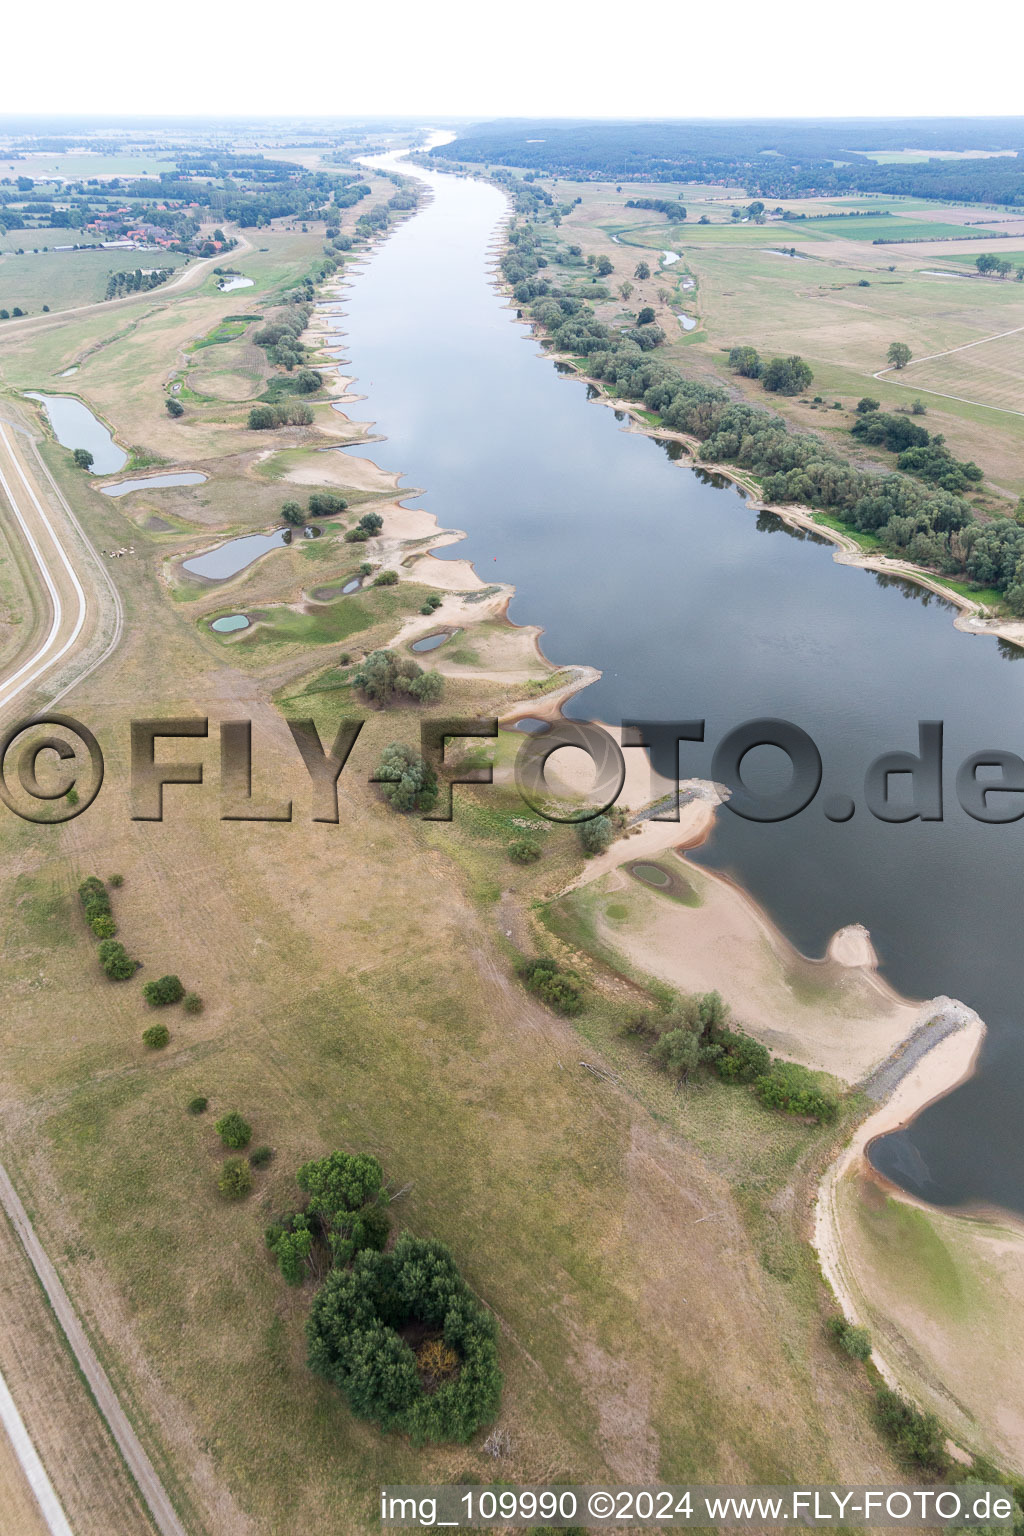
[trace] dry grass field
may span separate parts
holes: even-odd
[[[93,316],[0,351],[3,384],[35,387],[78,358],[75,387],[141,455],[217,469],[208,486],[108,502],[50,441],[45,455],[100,548],[131,531],[136,555],[110,565],[127,607],[126,637],[111,661],[72,694],[74,712],[97,732],[108,758],[106,787],[88,813],[55,830],[0,820],[5,976],[3,1157],[148,1451],[190,1530],[217,1536],[313,1529],[335,1536],[377,1529],[376,1490],[382,1481],[581,1479],[896,1481],[897,1471],[871,1423],[869,1381],[827,1341],[824,1291],[807,1241],[810,1194],[835,1135],[765,1111],[744,1091],[711,1085],[678,1093],[620,1033],[636,989],[580,953],[594,1000],[575,1025],[540,1008],[511,976],[515,950],[545,942],[574,957],[573,939],[540,929],[532,912],[581,866],[570,831],[547,832],[542,862],[524,871],[504,854],[523,806],[499,788],[459,791],[453,824],[396,817],[367,781],[385,742],[418,739],[419,710],[374,712],[331,680],[342,642],[291,636],[253,647],[216,640],[205,622],[219,606],[287,605],[301,619],[310,587],[350,574],[354,552],[336,536],[268,556],[235,584],[195,594],[166,575],[166,558],[219,533],[265,524],[274,498],[323,478],[322,425],[294,437],[278,479],[259,475],[241,404],[190,405],[181,424],[162,411],[162,385],[189,345],[239,302],[207,290],[122,313],[115,337]],[[377,1154],[396,1192],[395,1224],[444,1240],[499,1321],[510,1455],[496,1465],[481,1447],[418,1449],[353,1418],[338,1395],[306,1370],[302,1329],[311,1289],[288,1290],[267,1257],[262,1228],[295,1200],[295,1166],[335,1146]],[[204,786],[168,789],[163,823],[130,820],[127,723],[138,714],[209,716],[210,740],[162,744],[161,756],[206,763]],[[342,779],[340,824],[312,823],[304,770],[284,725],[279,696],[328,734],[342,713],[369,716]],[[488,714],[529,691],[530,675],[494,638],[495,614],[481,604],[481,639],[460,635],[443,712]],[[220,820],[216,724],[239,717],[253,720],[255,796],[294,800],[292,823]],[[122,940],[145,968],[122,986],[104,980],[74,892],[84,875],[124,875],[112,898]],[[216,1190],[221,1151],[212,1120],[238,1108],[275,1153],[247,1201],[227,1205]],[[243,266],[259,283],[246,302],[267,300],[317,253],[320,238],[275,229]],[[202,1014],[169,1011],[170,1046],[147,1052],[141,982],[171,970],[204,997]],[[400,627],[423,594],[415,579],[363,600],[366,624],[343,641],[356,656]],[[515,676],[489,681],[478,661],[483,651]],[[145,528],[153,508],[169,509],[170,532]],[[580,1061],[611,1067],[620,1083],[595,1078]],[[205,1115],[186,1112],[195,1094],[210,1098]]]
[[[905,388],[922,390],[940,395],[956,393],[972,401],[1024,416],[1024,318],[1019,328],[1011,333],[970,345],[934,358],[910,363],[899,381]],[[1020,313],[1024,317],[1024,302]]]

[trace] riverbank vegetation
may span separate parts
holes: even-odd
[[[783,418],[733,398],[724,386],[686,377],[675,364],[653,357],[638,336],[642,326],[623,331],[597,319],[587,303],[542,274],[535,231],[529,227],[513,230],[503,264],[504,275],[533,318],[546,329],[556,350],[580,360],[581,371],[605,384],[615,398],[635,401],[654,414],[657,423],[698,440],[704,461],[738,467],[758,482],[765,501],[823,509],[853,531],[872,534],[882,549],[940,573],[1000,591],[1011,613],[1024,616],[1024,530],[1006,518],[983,524],[963,496],[945,486],[974,484],[978,466],[951,459],[925,430],[901,416],[862,414],[852,428],[858,436],[905,445],[904,466],[916,475],[865,470],[849,463],[817,434],[792,430]],[[801,358],[774,359],[778,387],[807,378]],[[734,348],[739,370],[750,377],[762,376],[761,360],[753,347]]]

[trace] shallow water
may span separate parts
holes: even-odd
[[[825,764],[822,790],[803,815],[772,824],[750,822],[725,809],[699,859],[740,879],[803,953],[821,956],[835,929],[859,921],[869,928],[887,980],[912,997],[949,993],[976,1007],[991,1028],[976,1078],[921,1115],[910,1130],[875,1143],[873,1160],[907,1187],[939,1202],[984,1201],[1024,1209],[1024,1152],[1017,1129],[1024,1092],[1019,900],[1024,824],[983,827],[960,810],[953,792],[956,765],[969,753],[993,745],[1024,753],[1024,671],[994,639],[955,631],[949,607],[921,588],[834,563],[832,546],[749,507],[743,497],[669,458],[671,447],[623,430],[610,409],[589,402],[585,384],[560,376],[487,279],[488,247],[506,204],[494,187],[426,172],[435,198],[382,244],[346,292],[345,330],[367,417],[388,440],[348,451],[404,473],[404,483],[429,487],[416,503],[469,536],[437,557],[473,560],[479,573],[515,584],[511,620],[543,627],[543,651],[556,665],[592,664],[604,675],[566,708],[569,715],[612,722],[705,719],[706,743],[682,742],[680,773],[710,778],[713,748],[735,725],[769,715],[793,722],[811,735]],[[943,822],[882,823],[860,809],[845,823],[822,814],[829,795],[848,795],[862,805],[864,770],[883,751],[917,749],[917,720],[945,720],[946,812]],[[783,781],[776,749],[760,748],[743,764],[747,783],[768,790]],[[672,771],[667,731],[651,728],[659,765]]]
[[[199,472],[182,472],[124,481],[101,487],[102,494],[113,497],[120,497],[138,490],[164,488],[205,483],[209,477]]]
[[[677,318],[682,328],[688,332],[694,330],[697,326],[698,322],[696,318],[682,313],[677,313]]]
[[[245,629],[250,626],[250,619],[244,614],[223,616],[211,622],[210,628],[219,633],[229,633]]]
[[[214,580],[226,579],[244,569],[270,550],[290,543],[290,529],[277,529],[273,533],[243,536],[229,541],[218,547],[183,562],[183,569],[195,575]]]
[[[69,449],[83,448],[92,453],[94,461],[90,472],[95,475],[115,474],[127,461],[129,455],[115,443],[110,432],[96,417],[83,402],[72,396],[46,395],[29,391],[27,397],[43,403],[58,443]]]
[[[221,292],[229,292],[254,286],[254,280],[250,278],[239,275],[232,275],[221,280],[218,285]]]
[[[420,653],[434,650],[451,638],[451,634],[446,631],[439,634],[429,636],[412,643],[410,649],[415,652]]]

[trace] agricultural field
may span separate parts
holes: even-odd
[[[133,151],[122,153],[85,152],[64,154],[32,153],[21,154],[17,159],[7,159],[0,149],[0,176],[27,176],[37,180],[45,178],[57,178],[70,181],[93,178],[157,176],[175,163],[169,154],[150,154]]]
[[[26,242],[42,233],[52,240],[68,231],[14,231],[26,253],[20,256],[9,250],[0,256],[0,306],[10,310],[17,306],[27,314],[39,314],[45,304],[53,312],[103,300],[111,273],[157,269],[180,269],[188,259],[179,254],[166,251],[83,250],[79,251],[33,251]]]
[[[962,224],[919,219],[915,220],[898,217],[851,216],[823,217],[794,221],[789,227],[795,232],[805,229],[814,234],[820,234],[829,239],[844,239],[860,241],[904,241],[952,239],[961,236],[966,232]]]

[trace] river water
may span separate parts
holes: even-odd
[[[448,554],[473,560],[481,577],[515,583],[512,621],[543,627],[545,652],[555,664],[588,663],[604,673],[566,712],[605,721],[706,719],[706,745],[683,743],[680,774],[710,776],[712,749],[727,731],[754,717],[780,716],[812,735],[824,763],[822,790],[806,812],[781,824],[751,823],[725,810],[700,859],[740,880],[804,954],[821,955],[833,930],[852,921],[869,926],[888,981],[913,998],[948,992],[978,1009],[990,1031],[976,1077],[873,1148],[877,1167],[908,1189],[936,1203],[1000,1205],[1024,1211],[1019,1115],[1024,1095],[1024,1034],[1020,1022],[1020,893],[1024,824],[985,827],[966,817],[952,793],[956,767],[969,752],[994,747],[1024,751],[1024,654],[953,629],[951,607],[917,588],[834,564],[832,546],[752,510],[741,495],[671,461],[662,445],[624,430],[611,410],[589,402],[586,384],[560,376],[490,283],[505,201],[491,186],[419,171],[434,198],[372,254],[344,296],[346,351],[366,400],[357,413],[388,439],[352,451],[429,488],[418,503],[469,536]],[[882,752],[917,749],[917,720],[945,721],[946,807],[943,822],[881,823],[863,809],[864,770]],[[760,747],[743,766],[749,783],[780,784],[780,752]],[[837,793],[858,803],[852,820],[831,823],[821,807]]]

